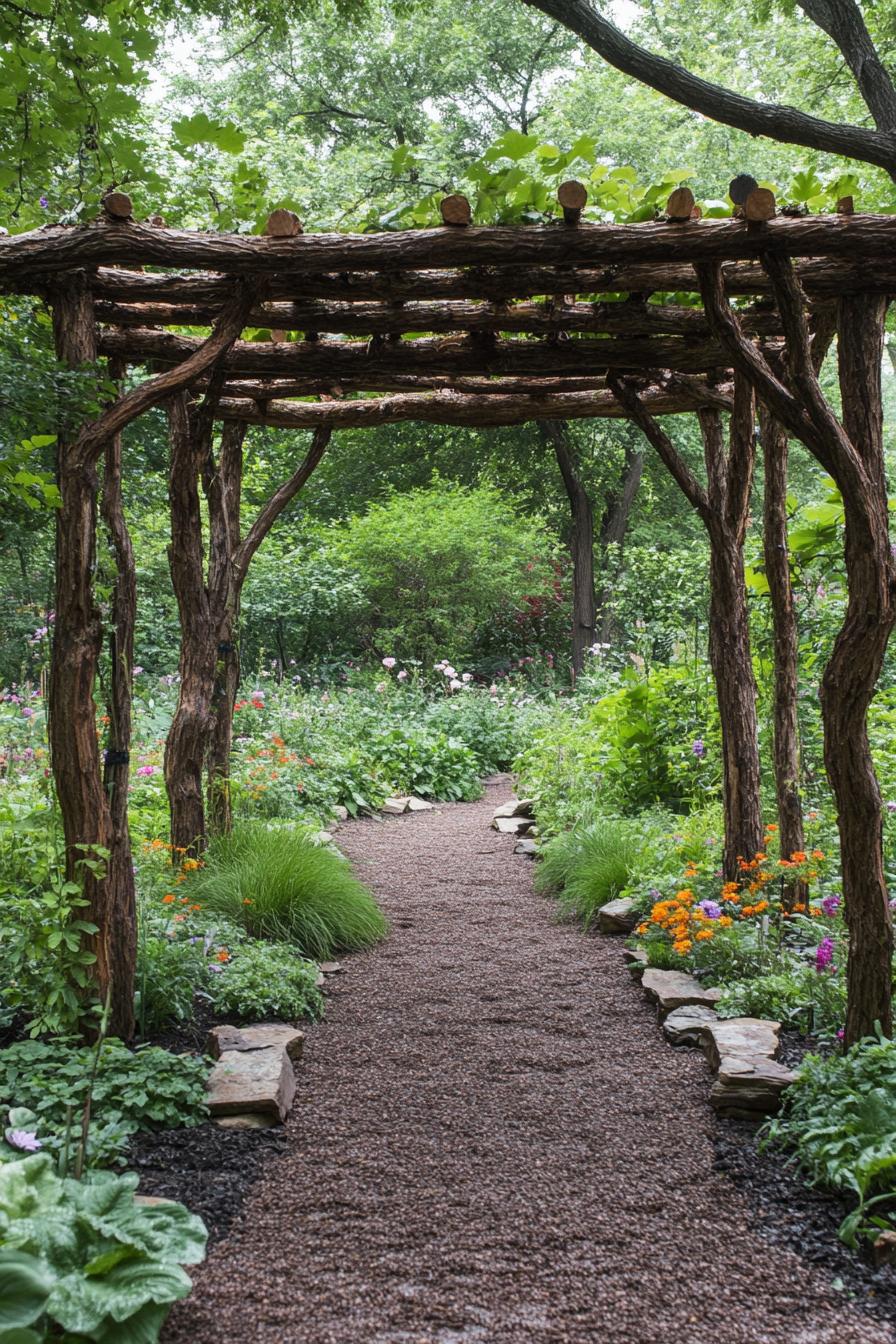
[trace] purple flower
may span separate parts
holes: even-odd
[[[152,765],[144,765],[139,767],[136,772],[138,776],[144,776],[148,777],[154,775],[156,771],[156,767]]]
[[[27,706],[22,708],[21,713],[23,717],[28,718],[32,717],[34,713],[33,709]]]
[[[707,899],[698,903],[698,907],[708,919],[714,920],[719,918],[722,914],[722,908],[717,902]]]
[[[693,755],[698,759],[702,759],[705,755],[705,745],[702,738],[698,738],[693,741],[692,748]]]
[[[831,938],[827,937],[823,939],[816,952],[816,972],[822,973],[828,970],[834,970],[832,965],[834,950],[834,944]]]
[[[896,813],[896,801],[891,801],[886,802],[886,808],[889,813]]]
[[[840,905],[840,897],[834,895],[826,897],[820,902],[825,916],[832,917],[836,915]]]
[[[7,1144],[19,1151],[26,1152],[37,1152],[41,1150],[42,1144],[35,1133],[21,1129],[9,1128],[4,1131]]]
[[[46,195],[42,194],[39,198],[39,204],[42,209],[48,209],[49,205],[49,201]]]

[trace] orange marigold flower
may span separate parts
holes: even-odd
[[[637,927],[636,932],[639,935],[643,935],[648,932],[650,926],[646,923],[642,923]]]
[[[753,907],[754,912],[758,914],[764,913],[769,907],[769,902],[763,899],[755,904]]]
[[[797,903],[792,907],[793,913],[806,914],[806,905],[803,903]]]
[[[173,893],[167,893],[162,899],[164,904],[169,904],[174,902],[176,898]]]
[[[711,929],[704,929],[696,934],[696,939],[699,941],[711,940],[714,936],[714,931]]]
[[[819,917],[823,914],[821,907],[817,906],[810,906],[809,910],[809,914],[814,917]]]
[[[202,905],[198,903],[195,903],[190,906],[190,910],[198,912],[202,910]]]
[[[814,849],[811,854],[812,859],[817,860],[823,860],[825,856],[823,852],[819,849]]]
[[[186,858],[182,864],[182,869],[188,872],[198,870],[202,865],[196,858]]]
[[[689,939],[683,939],[676,941],[673,945],[673,950],[680,955],[685,955],[691,950],[692,944]]]
[[[791,859],[793,863],[800,864],[806,862],[807,856],[804,851],[796,851],[791,854]]]
[[[251,905],[253,902],[251,898],[244,898],[242,903],[245,905]]]
[[[226,962],[230,959],[230,955],[228,949],[221,947],[216,955],[216,960],[222,963]]]
[[[773,823],[767,825],[765,829],[767,833],[774,833],[778,831],[778,825]]]
[[[728,927],[732,925],[733,921],[731,916],[723,915],[718,918],[718,924],[722,927]]]

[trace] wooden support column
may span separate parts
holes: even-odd
[[[77,430],[59,435],[57,451],[57,480],[61,501],[56,517],[56,596],[48,700],[49,735],[53,778],[63,826],[68,880],[81,883],[87,905],[81,916],[97,930],[83,939],[84,948],[96,958],[91,972],[100,998],[112,995],[110,1030],[127,1038],[132,1032],[133,962],[129,956],[122,968],[116,964],[115,928],[119,904],[128,903],[128,893],[112,885],[122,876],[108,796],[103,786],[94,696],[102,633],[100,613],[94,597],[98,482],[93,457],[85,453]],[[92,301],[85,276],[76,272],[55,288],[52,295],[54,333],[58,358],[73,369],[88,365],[96,359],[96,336]],[[84,866],[85,859],[101,865],[95,870]]]

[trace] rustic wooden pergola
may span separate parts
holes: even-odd
[[[837,482],[845,502],[849,606],[822,688],[827,765],[839,812],[852,957],[849,1035],[866,1030],[889,1001],[892,936],[882,861],[880,802],[864,722],[896,611],[883,459],[880,366],[886,305],[896,292],[896,216],[856,215],[847,199],[829,216],[778,214],[772,193],[754,188],[729,220],[702,220],[686,187],[671,194],[664,219],[636,225],[592,224],[584,220],[585,188],[568,182],[559,189],[562,221],[539,227],[475,227],[465,197],[446,197],[441,228],[371,235],[305,234],[295,214],[275,210],[263,236],[188,232],[134,219],[128,197],[111,192],[96,223],[0,238],[0,291],[42,297],[52,309],[58,356],[73,367],[105,357],[116,381],[136,367],[153,372],[110,402],[96,418],[59,436],[56,618],[49,705],[53,767],[72,866],[88,845],[110,852],[105,879],[88,878],[100,988],[111,986],[118,1030],[127,1029],[133,962],[133,888],[126,811],[130,652],[133,581],[121,568],[110,747],[100,761],[93,698],[102,627],[93,595],[99,463],[105,459],[102,511],[121,555],[129,546],[121,508],[120,433],[153,406],[168,406],[171,430],[172,572],[185,632],[181,705],[172,733],[191,769],[167,771],[170,793],[184,793],[183,847],[195,836],[197,769],[210,731],[208,677],[232,703],[240,583],[267,526],[313,470],[333,429],[412,421],[485,427],[592,417],[629,418],[643,430],[706,525],[712,557],[711,653],[722,714],[727,833],[726,868],[762,847],[755,707],[742,567],[760,403],[767,477],[778,491],[766,506],[766,545],[779,648],[779,803],[791,820],[789,840],[802,835],[794,810],[795,714],[792,614],[786,558],[786,448],[788,435],[801,440]],[[242,433],[249,424],[315,431],[310,454],[243,538],[238,509]],[[698,481],[655,417],[687,412],[698,415],[705,449],[706,483]],[[817,370],[836,331],[843,411],[836,415],[822,394]],[[209,578],[205,581],[198,484],[202,480],[210,509]],[[210,449],[215,421],[224,424],[217,460]],[[262,328],[259,339],[240,339],[246,327]],[[726,442],[721,413],[731,413]]]

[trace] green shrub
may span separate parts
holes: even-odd
[[[620,894],[633,880],[643,849],[643,828],[636,822],[600,817],[552,840],[544,848],[542,861],[536,872],[536,885],[540,890],[556,892],[561,911],[565,916],[581,919],[587,929],[600,907]]]
[[[47,1154],[38,1154],[0,1168],[0,1280],[3,1286],[0,1325],[3,1339],[34,1344],[52,1338],[129,1341],[154,1344],[172,1304],[190,1294],[192,1283],[181,1266],[197,1264],[205,1257],[206,1229],[200,1220],[175,1201],[148,1207],[133,1202],[139,1177],[102,1172],[83,1182],[58,1177]]]
[[[206,1117],[205,1083],[208,1071],[207,1063],[198,1056],[173,1054],[156,1046],[133,1052],[116,1040],[103,1043],[92,1091],[92,1115],[88,1159],[95,1166],[120,1157],[130,1135],[138,1131],[200,1124]],[[89,1089],[95,1049],[56,1042],[20,1041],[0,1051],[0,1108],[26,1108],[35,1113],[45,1147],[60,1150],[72,1115],[77,1125]]]
[[[845,1020],[846,1000],[846,986],[843,976],[817,971],[814,966],[802,964],[792,968],[725,985],[718,1006],[719,1015],[724,1017],[749,1016],[776,1019],[787,1025],[824,1033],[834,1033]]]
[[[356,573],[368,607],[359,627],[363,642],[381,653],[430,667],[440,656],[458,661],[471,656],[495,622],[527,617],[529,601],[552,597],[555,574],[551,564],[551,541],[537,523],[517,515],[497,490],[483,486],[472,490],[442,483],[433,487],[395,495],[351,520],[333,545],[338,560]]]
[[[822,1185],[857,1199],[857,1206],[841,1224],[840,1235],[847,1244],[855,1245],[860,1237],[877,1235],[880,1229],[892,1229],[896,1197],[896,1042],[885,1039],[858,1043],[845,1054],[825,1058],[807,1055],[792,1086],[785,1093],[781,1115],[769,1124],[766,1142],[789,1147],[811,1184]]]
[[[243,927],[252,937],[291,942],[302,955],[321,961],[337,952],[362,947],[376,942],[386,934],[387,923],[367,889],[355,878],[347,861],[332,849],[314,844],[306,833],[290,829],[272,829],[250,824],[212,842],[207,854],[205,867],[192,876],[186,890],[208,911],[217,912]]]
[[[212,978],[212,1002],[217,1013],[242,1021],[272,1018],[293,1021],[303,1017],[319,1017],[323,1012],[323,998],[317,986],[319,971],[318,964],[299,958],[292,944],[252,941],[240,945],[230,961],[215,968],[218,972]]]

